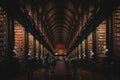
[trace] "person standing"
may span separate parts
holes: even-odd
[[[46,71],[48,72],[51,62],[51,59],[49,54],[48,52],[44,58],[45,66]]]

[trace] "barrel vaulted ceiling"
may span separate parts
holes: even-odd
[[[34,12],[37,12],[38,15],[35,16],[39,18],[38,19],[37,21],[42,25],[38,27],[42,27],[43,31],[41,32],[44,34],[45,38],[48,42],[49,46],[53,49],[54,52],[63,53],[64,53],[68,52],[71,46],[72,46],[80,32],[83,27],[87,21],[87,18],[92,14],[88,14],[90,13],[94,10],[97,5],[99,5],[99,0],[29,0],[23,1],[25,0],[20,0],[23,6],[24,5],[25,5],[29,13],[30,12],[32,13],[29,15],[34,15]]]
[[[92,11],[94,3],[92,3],[88,1],[88,2],[85,0],[80,0],[82,1],[76,0],[47,0],[39,3],[41,3],[42,12],[42,16],[43,24],[45,28],[46,33],[49,40],[52,45],[52,48],[53,46],[55,52],[60,51],[60,49],[65,50],[62,52],[67,52],[72,45],[74,41],[78,35],[75,35],[79,33],[80,29],[80,16],[82,16],[86,15],[86,13],[90,11],[90,10],[86,8],[90,7],[91,11]],[[62,44],[62,47],[58,47],[59,44]],[[87,4],[84,7],[83,5],[82,7],[83,3]],[[83,10],[84,8],[84,13],[81,12],[81,10]]]
[[[24,25],[26,29],[32,33],[36,38],[50,50],[50,52],[57,52],[62,54],[71,52],[83,39],[85,39],[88,34],[93,31],[102,20],[105,19],[105,16],[108,16],[111,12],[113,9],[115,5],[115,3],[119,2],[119,0],[12,0],[13,1],[7,0],[1,0],[0,3],[1,6],[2,4],[5,8],[7,12],[8,12],[17,19],[20,23]]]
[[[79,17],[82,16],[84,16],[82,12],[81,11],[82,8],[87,9],[83,11],[87,12],[86,10],[88,10],[87,7],[89,7],[92,5],[88,5],[88,4],[90,0],[88,1],[84,0],[78,1],[80,0],[42,0],[44,1],[40,0],[42,1],[36,1],[35,5],[37,2],[40,9],[41,7],[40,11],[42,15],[42,19],[41,19],[43,23],[42,23],[44,26],[45,31],[47,35],[47,37],[52,45],[53,48],[55,52],[60,51],[61,51],[60,49],[64,50],[63,51],[63,52],[67,52],[67,51],[70,47],[74,41],[75,39],[78,35],[75,34],[79,33],[80,27],[79,25],[80,21]],[[85,3],[86,5],[86,7],[81,7],[82,6],[81,3]]]
[[[53,46],[56,50],[56,45],[61,43],[65,46],[64,47],[60,47],[60,49],[64,48],[64,51],[67,47],[67,45],[68,47],[70,43],[69,43],[73,37],[74,32],[75,33],[74,29],[75,30],[77,26],[76,27],[75,23],[77,24],[75,20],[75,15],[76,17],[75,11],[76,13],[76,8],[74,4],[70,1],[66,0],[62,1],[63,0],[52,0],[54,1],[49,1],[45,6],[43,12],[44,10],[43,14],[45,17],[44,21],[46,26],[46,32],[49,34],[47,35],[51,37],[49,38],[52,43],[53,43]]]
[[[20,0],[20,4],[22,8],[23,7],[27,10],[29,15],[32,17],[38,17],[37,22],[41,24],[37,26],[40,27],[41,27],[41,31],[43,34],[43,35],[47,41],[49,45],[53,50],[54,52],[65,53],[71,44],[72,42],[75,38],[76,31],[79,27],[78,26],[78,15],[77,11],[78,13],[77,7],[78,7],[77,5],[79,4],[75,4],[74,0],[73,1],[71,0],[29,0],[23,1],[25,0]],[[35,15],[35,12],[37,12],[37,15]],[[35,21],[35,18],[32,19]],[[60,51],[62,52],[59,52]]]

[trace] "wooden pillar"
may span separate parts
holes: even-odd
[[[8,60],[12,58],[13,54],[14,44],[14,21],[12,17],[9,17],[11,16],[7,14],[7,20],[6,33],[6,46],[5,44],[6,48],[5,47],[6,51],[5,49],[6,57]]]
[[[79,48],[79,44],[77,47],[77,59],[79,59],[79,52],[80,54]]]
[[[41,59],[41,45],[39,41],[39,46],[38,50],[39,48],[38,55],[38,59]]]
[[[77,56],[78,53],[77,48],[76,46],[75,53],[75,57],[77,61],[78,55]]]
[[[112,24],[113,24],[112,19],[113,21],[112,16],[112,15],[106,18],[106,45],[108,46],[106,46],[109,51],[110,56],[111,55],[115,55],[113,54],[114,52],[114,48],[113,43],[114,39],[113,34],[113,29],[114,31]]]
[[[34,37],[33,44],[33,57],[36,58],[36,39]]]
[[[85,54],[86,56],[85,58],[88,62],[89,57],[88,59],[88,39],[86,37],[85,44]]]
[[[96,37],[97,33],[96,35],[96,29],[93,33],[92,31],[93,40],[92,38],[93,42],[92,40],[93,44],[92,42],[93,46],[92,50],[93,49],[92,51],[94,52],[95,60],[97,59],[97,42]]]
[[[44,54],[43,49],[43,45],[41,43],[41,58],[43,58],[43,52]]]
[[[28,53],[29,49],[29,32],[28,34],[26,27],[25,29],[24,33],[25,31],[24,36],[24,58],[26,61]],[[28,14],[28,11],[26,10],[27,8],[27,1],[24,0],[23,3],[23,8],[25,13]]]
[[[81,60],[83,60],[83,53],[82,44],[82,42],[80,46],[82,47],[80,47],[81,49]]]
[[[78,47],[79,52],[79,56],[78,54],[80,60],[81,58],[81,45],[79,43],[79,49]]]
[[[26,60],[27,58],[29,47],[29,39],[28,41],[29,37],[28,39],[29,36],[27,30],[25,29],[24,42],[25,42],[24,45],[25,46],[24,49],[24,56]]]

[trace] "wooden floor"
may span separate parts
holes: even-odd
[[[19,76],[16,80],[112,80],[109,78],[107,78],[98,74],[97,74],[94,72],[82,69],[79,68],[76,73],[78,74],[74,75],[73,73],[73,70],[69,70],[69,72],[67,72],[64,61],[58,61],[54,70],[52,69],[54,68],[50,68],[49,72],[48,70],[47,72],[44,68],[36,70],[35,72],[34,70],[33,76],[28,77],[28,75],[27,74]]]

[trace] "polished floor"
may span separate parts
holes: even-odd
[[[25,74],[18,77],[17,78],[16,80],[118,80],[116,79],[111,79],[110,77],[106,77],[102,75],[98,74],[95,72],[90,71],[79,68],[78,68],[75,76],[72,69],[71,68],[68,72],[67,70],[65,66],[65,65],[64,61],[58,61],[54,70],[51,66],[50,68],[47,72],[44,68],[38,69],[37,70],[33,72],[32,76],[28,76],[28,74]]]

